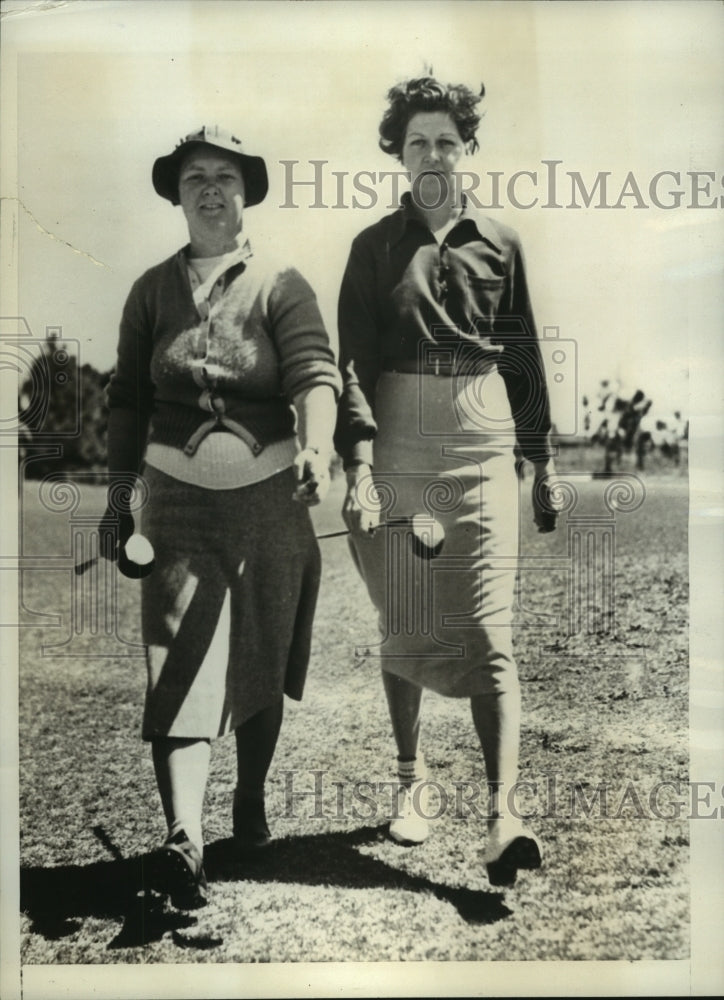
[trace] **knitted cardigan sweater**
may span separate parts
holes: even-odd
[[[146,272],[134,283],[123,310],[116,366],[107,390],[109,410],[108,456],[110,472],[134,474],[140,470],[148,439],[193,453],[207,432],[223,428],[242,437],[257,455],[268,444],[293,435],[294,415],[290,405],[297,394],[320,385],[330,386],[338,397],[341,382],[313,290],[295,269],[262,262],[252,256],[228,269],[220,279],[223,291],[204,320],[194,304],[187,266],[186,248]]]

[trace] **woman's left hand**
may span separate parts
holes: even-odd
[[[534,463],[534,478],[532,490],[532,500],[534,519],[540,533],[550,533],[556,529],[558,512],[552,502],[551,496],[556,484],[556,473],[555,466],[552,460],[540,463]]]
[[[329,461],[327,456],[322,454],[316,449],[308,448],[298,452],[293,465],[297,486],[292,498],[309,506],[319,505],[326,497],[330,486]]]

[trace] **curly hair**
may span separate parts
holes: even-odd
[[[387,96],[389,106],[383,117],[379,127],[379,145],[382,150],[401,159],[405,135],[410,119],[418,112],[444,112],[449,114],[455,123],[461,138],[469,152],[474,152],[480,147],[475,136],[481,116],[476,107],[486,92],[483,84],[478,95],[464,85],[443,84],[431,76],[425,76],[398,84],[389,90]]]

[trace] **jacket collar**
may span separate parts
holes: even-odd
[[[496,252],[501,253],[500,238],[492,220],[470,205],[467,196],[463,194],[463,210],[454,228],[463,224],[474,227],[481,239],[488,243]],[[401,206],[391,217],[392,232],[391,237],[391,243],[397,243],[401,239],[410,223],[420,225],[421,221],[412,204],[411,192],[405,192],[401,198]]]

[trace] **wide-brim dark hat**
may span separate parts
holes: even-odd
[[[244,185],[244,207],[251,207],[263,201],[268,191],[268,177],[264,159],[258,156],[252,156],[241,152],[242,141],[218,126],[204,127],[186,136],[177,146],[172,153],[157,159],[153,165],[152,176],[153,185],[157,193],[168,200],[174,205],[180,204],[179,193],[179,174],[182,161],[194,147],[202,146],[215,148],[234,155],[240,163]]]

